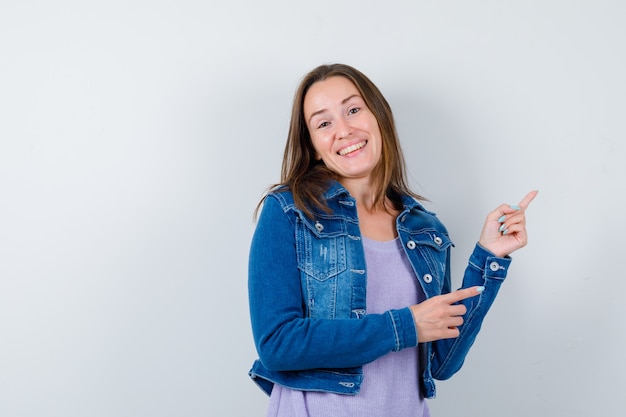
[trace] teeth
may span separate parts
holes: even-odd
[[[366,143],[365,141],[352,145],[343,149],[338,152],[339,155],[343,156],[355,151],[364,147]]]

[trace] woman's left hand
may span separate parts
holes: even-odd
[[[523,247],[527,244],[528,238],[526,228],[525,210],[537,195],[538,191],[530,191],[517,206],[513,206],[504,204],[500,206],[495,210],[488,214],[478,243],[498,257],[504,257]]]

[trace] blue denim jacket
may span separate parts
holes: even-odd
[[[378,314],[367,314],[366,295],[366,266],[355,201],[339,183],[333,183],[324,195],[332,212],[316,211],[313,221],[295,206],[290,191],[278,190],[270,193],[265,200],[252,242],[249,261],[249,302],[254,339],[260,359],[254,362],[250,375],[267,394],[271,393],[274,382],[293,389],[350,394],[358,393],[363,379],[362,366],[392,351],[418,346],[417,330],[409,307]],[[426,398],[435,397],[435,379],[447,379],[459,370],[506,275],[511,259],[497,257],[476,244],[465,272],[462,287],[484,286],[485,290],[479,295],[463,301],[468,309],[458,338],[419,344],[421,387]],[[452,244],[446,229],[436,216],[410,197],[403,197],[404,209],[396,219],[396,228],[417,280],[427,298],[451,291],[449,254]]]

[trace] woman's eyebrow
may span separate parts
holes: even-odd
[[[350,100],[355,97],[360,97],[360,95],[356,94],[354,94],[346,98],[342,101],[342,104],[344,104]]]
[[[309,118],[309,122],[317,115],[323,113],[327,111],[327,109],[325,108],[323,108],[312,113]],[[360,95],[358,94],[352,94],[352,95],[344,99],[341,103],[342,105],[349,101],[353,98],[356,97],[360,97]]]

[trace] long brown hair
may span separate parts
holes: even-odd
[[[343,64],[320,65],[304,77],[295,93],[288,136],[284,152],[280,182],[272,187],[283,186],[292,192],[295,205],[305,212],[308,217],[313,217],[311,209],[316,208],[329,211],[322,195],[328,186],[329,181],[336,178],[336,174],[326,167],[322,161],[315,158],[315,152],[304,116],[304,99],[308,91],[313,84],[335,76],[345,77],[354,84],[367,106],[374,115],[378,123],[382,139],[381,159],[374,171],[374,195],[373,204],[388,209],[385,205],[386,196],[396,209],[401,209],[401,195],[408,195],[420,200],[427,200],[411,191],[406,180],[406,169],[404,157],[399,142],[391,108],[379,89],[362,73],[353,67]]]

